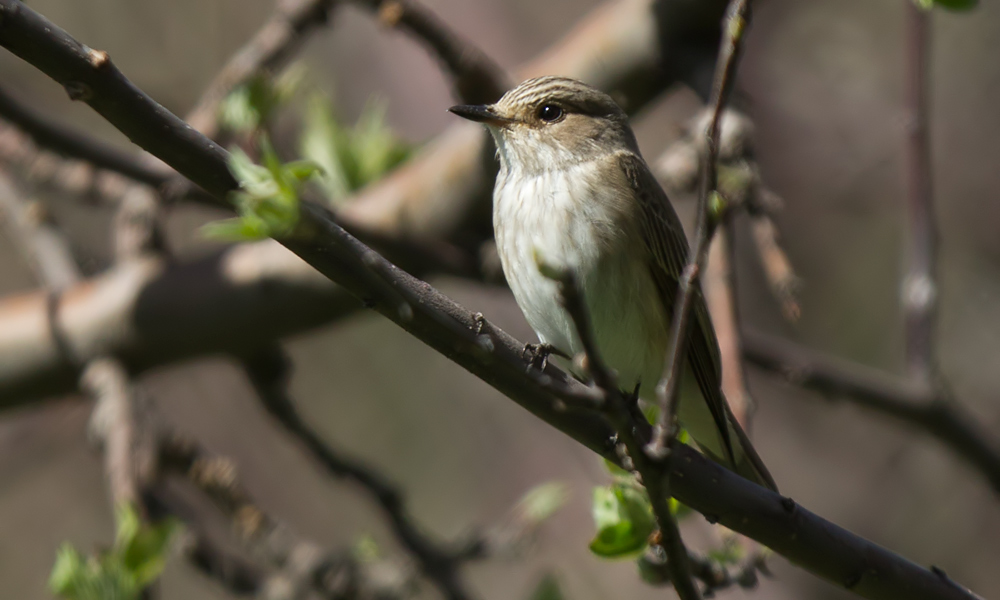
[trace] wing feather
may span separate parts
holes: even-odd
[[[620,166],[641,207],[640,228],[649,257],[649,268],[658,289],[666,315],[673,315],[679,284],[679,279],[687,261],[688,245],[682,226],[666,195],[641,157],[631,153],[622,153],[619,157]],[[700,286],[696,289],[688,331],[687,360],[691,367],[700,390],[716,425],[727,458],[732,465],[736,465],[728,422],[728,407],[721,390],[721,364],[718,345]]]

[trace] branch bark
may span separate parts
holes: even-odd
[[[928,85],[927,77],[930,38],[929,13],[915,2],[906,2],[905,104],[906,124],[905,166],[906,194],[910,223],[910,236],[909,266],[902,285],[902,301],[905,318],[906,346],[906,362],[912,376],[929,385],[936,375],[933,338],[938,292],[935,269],[937,246],[937,232],[933,205],[929,126]]]

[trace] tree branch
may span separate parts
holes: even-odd
[[[678,395],[686,352],[690,314],[695,297],[699,294],[698,277],[705,264],[716,224],[709,202],[718,187],[718,167],[720,120],[731,89],[735,82],[735,75],[745,30],[749,26],[750,0],[731,0],[723,27],[725,31],[720,46],[710,103],[712,114],[705,136],[706,144],[706,156],[702,165],[694,246],[689,251],[687,265],[680,277],[671,323],[670,335],[663,374],[656,387],[656,395],[661,409],[654,437],[647,450],[654,457],[667,458],[677,431],[676,422],[678,406]]]
[[[472,597],[459,573],[460,557],[456,551],[440,546],[419,530],[408,511],[401,490],[386,480],[382,475],[360,462],[342,455],[329,446],[300,416],[287,392],[290,364],[280,347],[271,346],[243,359],[242,365],[266,409],[331,475],[352,481],[362,487],[375,501],[381,510],[397,540],[415,559],[424,575],[435,584],[444,596],[450,600],[464,600]]]
[[[311,34],[327,23],[336,0],[277,0],[275,10],[264,25],[256,33],[227,63],[205,90],[195,108],[188,113],[187,122],[207,137],[216,138],[219,132],[218,114],[220,104],[234,88],[262,71],[275,71],[293,55]]]
[[[68,157],[84,160],[99,168],[119,173],[127,177],[158,188],[177,176],[172,170],[166,168],[151,166],[138,155],[120,150],[110,145],[100,143],[90,136],[66,126],[54,122],[16,99],[5,89],[0,88],[0,117],[15,125],[30,136],[38,146]]]
[[[917,382],[892,377],[880,371],[849,361],[822,354],[794,343],[754,331],[745,331],[745,357],[758,367],[781,375],[791,383],[826,394],[841,397],[855,404],[895,418],[932,435],[984,475],[996,491],[1000,492],[1000,447],[995,439],[947,393]]]
[[[612,460],[617,460],[610,443],[614,432],[602,418],[558,409],[559,397],[553,387],[538,383],[542,376],[560,386],[559,393],[573,396],[588,389],[550,364],[541,375],[528,375],[522,355],[523,345],[493,326],[485,332],[473,313],[468,312],[427,284],[406,274],[346,233],[324,209],[307,203],[302,205],[302,220],[294,238],[283,242],[315,267],[360,298],[370,300],[375,309],[549,423]],[[952,582],[939,570],[932,572],[831,524],[786,499],[713,464],[692,449],[680,445],[674,455],[674,495],[679,500],[736,531],[752,537],[814,573],[869,599],[968,599],[976,596]],[[74,90],[78,81],[89,88],[88,102],[110,121],[195,182],[220,195],[232,188],[225,152],[179,122],[176,118],[136,89],[106,60],[94,66],[83,46],[17,0],[0,0],[0,43]],[[118,103],[117,94],[128,92]]]
[[[539,268],[544,275],[557,283],[562,304],[575,326],[587,359],[587,369],[593,381],[604,395],[603,412],[614,427],[619,441],[626,449],[632,464],[629,470],[636,473],[645,486],[660,533],[658,544],[666,553],[666,567],[671,581],[681,600],[700,600],[701,596],[694,582],[689,568],[688,553],[669,505],[668,477],[661,477],[656,463],[647,456],[644,447],[650,433],[645,417],[636,418],[620,389],[615,374],[604,362],[598,349],[584,299],[572,271],[556,271],[548,265],[540,264]]]
[[[407,31],[425,43],[451,74],[456,96],[467,104],[483,104],[496,102],[510,86],[501,68],[478,48],[448,28],[431,11],[410,0],[351,0],[356,3],[376,12],[381,23]]]
[[[927,75],[930,31],[928,11],[918,6],[916,2],[906,2],[906,52],[905,56],[906,98],[906,132],[905,161],[906,193],[910,222],[910,239],[909,266],[902,285],[902,300],[906,326],[906,360],[910,373],[920,381],[930,384],[936,375],[933,338],[938,294],[935,270],[937,243],[937,232],[933,206],[929,127],[928,90]]]

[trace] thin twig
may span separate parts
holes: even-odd
[[[676,422],[679,390],[688,339],[688,332],[691,309],[698,291],[698,278],[705,263],[716,224],[709,203],[710,196],[716,192],[717,185],[720,119],[731,89],[735,82],[735,75],[745,31],[749,25],[750,11],[750,0],[732,0],[727,11],[717,64],[711,99],[712,115],[706,133],[706,156],[703,163],[699,189],[695,242],[688,255],[687,264],[680,277],[677,296],[671,322],[671,330],[663,375],[656,387],[656,395],[661,409],[654,437],[648,449],[651,456],[663,458],[676,435]]]
[[[243,360],[243,367],[268,412],[322,464],[330,474],[355,482],[370,494],[382,511],[399,543],[413,556],[425,576],[436,585],[443,595],[450,600],[464,600],[472,598],[459,572],[461,561],[456,551],[444,548],[432,540],[417,527],[407,509],[402,492],[382,475],[368,466],[333,449],[301,417],[287,391],[290,365],[281,347],[271,346]]]
[[[663,548],[667,556],[666,566],[675,589],[682,600],[700,600],[701,596],[692,578],[682,537],[669,505],[670,496],[666,492],[657,465],[644,453],[644,444],[648,439],[648,427],[644,419],[636,419],[620,389],[615,374],[604,362],[593,336],[590,317],[581,291],[575,277],[571,271],[557,269],[545,264],[539,264],[540,271],[558,284],[561,303],[573,322],[587,359],[587,369],[594,383],[605,395],[603,411],[616,430],[618,439],[625,447],[631,460],[633,469],[645,486],[660,532],[657,544]]]
[[[200,490],[229,521],[237,537],[254,557],[253,562],[226,550],[204,533],[208,528],[197,515],[197,510],[186,495],[172,492],[170,486],[160,485],[152,488],[150,495],[160,511],[181,516],[190,525],[189,533],[183,545],[184,552],[193,565],[219,581],[234,593],[278,600],[295,600],[314,590],[321,598],[338,599],[360,591],[377,589],[389,598],[404,598],[412,587],[412,569],[380,560],[382,569],[393,569],[393,577],[378,577],[343,551],[329,551],[297,535],[262,509],[244,488],[234,464],[230,459],[209,453],[193,439],[168,431],[161,431],[159,439],[159,465],[165,474],[179,474]]]
[[[22,258],[32,271],[38,281],[43,282],[46,288],[52,292],[58,293],[70,287],[79,280],[79,268],[74,259],[66,238],[51,223],[44,207],[40,203],[22,200],[23,195],[12,180],[0,168],[0,221],[9,239],[13,241]]]
[[[274,12],[253,37],[236,52],[214,78],[202,95],[197,104],[187,115],[188,123],[209,138],[215,138],[219,132],[219,105],[235,87],[261,72],[275,72],[302,46],[308,36],[326,24],[336,0],[277,0]]]
[[[929,127],[928,88],[927,76],[930,33],[928,12],[915,2],[906,3],[906,52],[905,56],[906,124],[905,168],[907,204],[910,222],[910,241],[909,266],[902,285],[902,301],[906,326],[906,361],[910,374],[925,383],[931,383],[936,374],[933,337],[938,295],[935,268],[938,237],[933,206]]]
[[[776,337],[752,331],[744,331],[745,357],[756,366],[780,374],[793,384],[841,398],[858,405],[893,417],[932,435],[984,475],[996,491],[1000,493],[1000,443],[969,414],[945,391],[939,391],[920,382],[892,377],[881,371],[842,359],[829,356]]]
[[[485,341],[477,329],[476,317],[431,287],[400,270],[347,234],[325,209],[304,202],[299,233],[310,237],[283,242],[325,275],[337,281],[358,298],[369,298],[374,309],[549,423],[611,460],[618,460],[609,442],[615,433],[601,417],[554,409],[558,396],[527,373],[522,355],[523,343],[492,327]],[[673,493],[678,500],[730,528],[755,539],[821,577],[848,587],[860,596],[874,600],[970,599],[976,597],[937,571],[931,572],[840,528],[772,492],[755,485],[717,465],[684,444],[673,449]],[[109,62],[101,62],[101,75],[94,74],[88,49],[17,0],[0,0],[0,43],[73,90],[86,85],[88,102],[115,126],[189,178],[221,198],[235,185],[227,167],[227,154],[139,91]],[[379,278],[407,300],[413,312],[400,314],[395,298],[378,296],[381,286],[369,286],[370,277]],[[567,393],[586,388],[550,364],[543,375],[563,382]]]
[[[54,122],[16,99],[4,89],[0,88],[0,117],[15,125],[29,135],[38,146],[66,156],[86,161],[100,168],[116,172],[154,187],[160,187],[176,176],[169,168],[151,166],[138,155],[120,150],[114,147],[97,141],[90,136],[74,129]]]
[[[381,23],[388,26],[401,28],[426,43],[450,73],[457,97],[468,104],[485,104],[497,101],[510,86],[499,66],[481,50],[460,35],[452,31],[436,16],[423,6],[411,0],[351,0],[376,12]]]

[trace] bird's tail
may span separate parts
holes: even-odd
[[[728,457],[719,456],[710,449],[702,446],[702,450],[714,461],[732,470],[745,478],[771,490],[777,492],[777,485],[743,429],[733,414],[727,403],[724,403],[729,429],[729,435],[732,451],[732,456]]]

